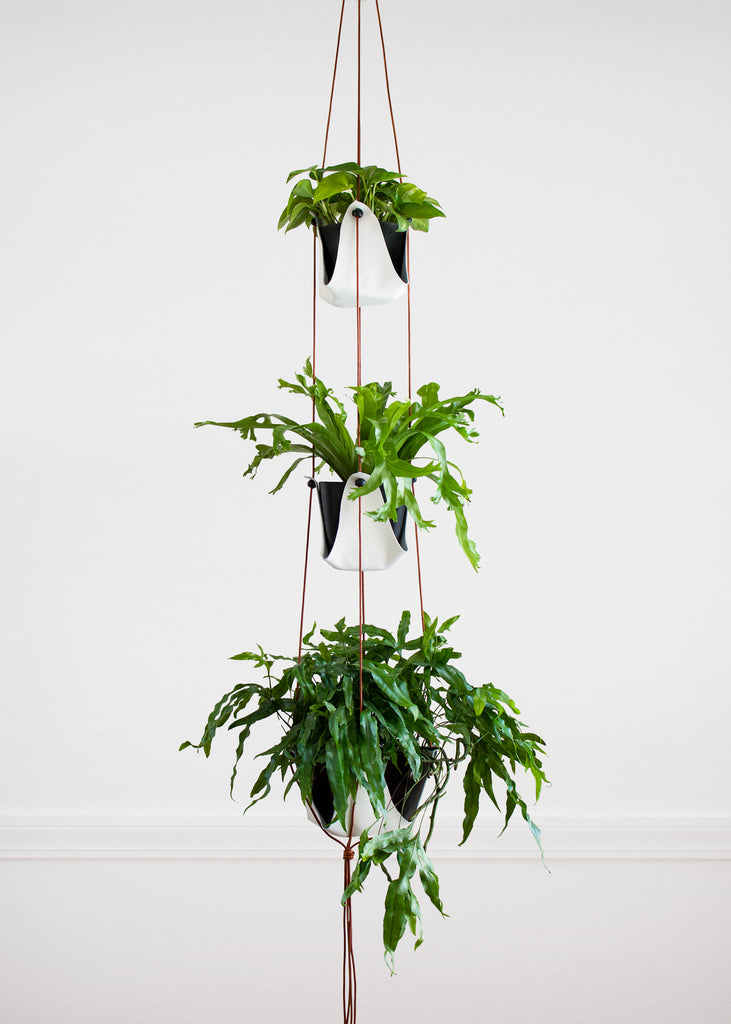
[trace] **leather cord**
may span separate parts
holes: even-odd
[[[343,908],[343,1024],[356,1024],[357,1002],[357,982],[354,950],[352,905],[349,897]],[[362,538],[362,499],[358,498],[358,587],[359,625],[359,715],[363,710],[363,680],[365,601]],[[352,863],[355,857],[353,838],[356,800],[354,798],[346,844],[330,833],[320,819],[312,804],[308,805],[317,824],[326,835],[342,847],[344,892],[352,881]],[[298,663],[302,657],[303,638],[311,529],[315,466],[315,457],[313,452],[311,470],[312,477],[308,500],[307,522],[299,630]],[[357,87],[356,142],[357,164],[362,162],[362,112],[361,105],[362,63],[361,59],[362,37],[361,0],[354,0],[357,4]],[[357,386],[362,386],[362,312],[360,302],[360,255],[359,218],[356,218],[356,360]],[[403,181],[397,134],[392,102],[385,42],[379,0],[375,0],[390,118],[392,126],[398,173]],[[345,4],[342,0],[340,12],[321,167],[326,167],[327,152],[342,34]],[[407,363],[409,404],[412,399],[412,337],[410,239],[407,231],[406,246],[407,274]],[[313,233],[312,316],[312,352],[311,357],[313,386],[316,378],[317,326],[317,229],[315,224]],[[418,527],[414,524],[415,546],[422,630],[425,624]],[[361,435],[360,414],[358,414],[357,442],[360,447]],[[313,396],[312,407],[312,423],[316,418],[316,404]],[[357,183],[356,198],[360,200],[360,182]],[[359,454],[358,469],[362,472],[362,458]]]

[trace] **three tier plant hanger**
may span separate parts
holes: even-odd
[[[419,530],[432,527],[419,502],[426,484],[453,515],[458,543],[475,569],[480,557],[468,533],[465,511],[471,492],[459,468],[448,458],[444,438],[451,434],[475,442],[475,407],[481,401],[503,412],[498,398],[473,389],[461,396],[442,398],[435,382],[412,391],[410,240],[413,230],[427,231],[432,220],[444,215],[439,204],[402,173],[379,0],[374,3],[395,152],[396,170],[361,163],[361,49],[363,0],[351,0],[357,7],[356,161],[328,167],[327,153],[346,2],[342,0],[321,164],[290,173],[295,182],[279,226],[288,230],[302,226],[313,228],[312,352],[302,372],[279,384],[284,391],[309,401],[311,417],[303,422],[283,414],[257,413],[233,422],[205,421],[256,442],[255,454],[244,474],[254,476],[262,461],[293,457],[273,492],[278,491],[303,461],[310,469],[298,652],[290,657],[267,654],[261,647],[234,656],[259,670],[259,681],[238,684],[214,706],[199,743],[183,742],[209,755],[216,733],[225,727],[238,735],[230,792],[253,725],[275,717],[282,725],[282,739],[261,754],[266,763],[252,789],[249,807],[270,795],[272,779],[279,774],[287,792],[296,787],[310,820],[343,851],[343,1022],[356,1024],[356,975],[353,945],[352,899],[375,865],[387,876],[383,934],[386,961],[393,972],[395,950],[408,928],[421,945],[421,913],[414,887],[417,877],[427,898],[443,914],[438,879],[428,854],[440,800],[455,769],[463,773],[464,800],[463,843],[471,832],[483,793],[503,812],[505,827],[517,807],[540,845],[540,836],[515,777],[530,778],[537,800],[545,777],[541,761],[545,741],[524,727],[512,698],[491,683],[470,684],[456,664],[461,655],[451,647],[446,634],[458,616],[440,622],[424,611]],[[362,383],[362,308],[396,301],[406,295],[407,396],[398,400],[390,383]],[[357,625],[341,619],[331,628],[304,632],[314,493],[324,526],[322,556],[334,569],[356,573],[359,613]],[[354,309],[356,378],[350,410],[317,376],[317,294],[333,306]],[[365,622],[365,573],[388,569],[407,553],[407,518],[412,518],[420,632],[412,636],[410,611],[404,611],[394,631]],[[339,479],[321,479],[323,468]]]

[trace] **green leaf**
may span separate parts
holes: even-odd
[[[325,760],[328,778],[332,790],[335,809],[338,820],[343,828],[347,830],[348,799],[350,794],[349,778],[339,749],[334,741],[326,743],[325,752]]]
[[[352,777],[348,760],[347,726],[349,718],[346,708],[341,706],[330,715],[328,722],[331,740],[326,747],[326,767],[333,794],[338,819],[343,828],[347,830],[347,813],[348,797],[355,797],[355,781]]]
[[[464,806],[463,837],[459,845],[464,845],[471,832],[479,809],[480,779],[473,760],[467,766],[463,782],[465,797]]]
[[[309,223],[312,218],[312,210],[310,205],[305,203],[300,203],[295,206],[290,213],[289,217],[289,221],[286,228],[285,233],[299,226],[304,223]]]
[[[367,792],[373,811],[377,818],[384,816],[386,811],[384,800],[384,794],[386,787],[377,721],[372,711],[366,707],[360,714],[360,758],[365,774]]]
[[[297,183],[292,192],[292,194],[298,196],[311,200],[314,199],[312,182],[308,179],[305,179]]]
[[[362,168],[356,163],[352,162],[340,163],[342,164],[331,165],[323,169],[327,172],[339,172],[337,171],[345,172],[356,177],[360,176],[362,172]]]
[[[430,203],[424,202],[407,202],[400,206],[399,213],[403,216],[409,218],[415,218],[429,220],[438,217],[445,217],[444,212],[436,206]]]
[[[432,903],[442,916],[446,916],[444,912],[443,904],[439,892],[439,883],[438,878],[431,862],[421,842],[417,840],[416,847],[416,852],[421,882],[425,892]]]
[[[397,855],[400,869],[399,877],[391,881],[388,887],[385,900],[385,909],[383,927],[383,937],[386,961],[393,975],[394,972],[394,956],[396,949],[408,926],[417,939],[418,946],[421,939],[421,919],[419,905],[411,886],[411,880],[419,864],[416,846],[417,840],[412,840],[409,844],[404,846]]]
[[[411,613],[406,609],[402,614],[398,627],[397,638],[398,646],[401,647],[405,644],[411,621]]]
[[[303,169],[291,171],[288,175],[286,181],[288,184],[294,178],[306,173],[310,174],[308,173],[317,169],[318,165],[310,165],[312,166]]]
[[[376,664],[368,659],[363,659],[363,670],[371,676],[381,691],[398,705],[409,708],[413,702],[409,693],[404,684],[394,672],[385,666]]]
[[[243,754],[244,746],[249,734],[249,729],[243,729],[240,733],[236,748],[234,764],[230,780],[229,793],[230,797],[233,798],[233,792],[239,763]]]
[[[320,202],[330,198],[338,194],[351,189],[351,179],[346,173],[334,173],[324,177],[317,185],[313,193],[313,201]]]

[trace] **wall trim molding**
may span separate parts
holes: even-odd
[[[27,860],[204,860],[237,859],[252,860],[330,860],[338,849],[301,816],[266,817],[253,815],[243,821],[238,817],[142,817],[0,816],[0,859]],[[731,817],[541,817],[546,860],[731,860]],[[434,860],[511,860],[534,859],[538,852],[527,829],[519,821],[498,839],[499,822],[477,824],[466,846],[458,847],[461,834],[458,817],[444,817],[430,847]]]

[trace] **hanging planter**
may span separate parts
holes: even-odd
[[[455,768],[464,769],[463,842],[470,836],[483,795],[497,806],[503,801],[505,824],[517,809],[538,842],[540,835],[520,790],[527,772],[538,798],[545,776],[542,768],[543,740],[525,727],[511,698],[492,684],[472,685],[457,666],[461,657],[445,636],[455,619],[439,622],[425,614],[423,633],[409,639],[410,613],[404,612],[394,632],[369,624],[346,626],[344,618],[315,638],[315,628],[303,638],[300,654],[288,658],[265,653],[261,647],[234,656],[262,674],[261,680],[238,684],[214,706],[198,744],[182,743],[202,749],[208,757],[218,731],[235,730],[237,739],[231,791],[239,761],[247,749],[253,726],[265,720],[279,721],[283,734],[273,746],[267,732],[263,768],[251,791],[251,806],[269,796],[275,776],[284,780],[285,794],[295,787],[312,820],[334,837],[358,842],[358,864],[343,898],[362,888],[371,866],[380,866],[390,879],[386,903],[385,952],[392,965],[395,948],[409,926],[419,936],[421,928],[415,884],[420,879],[427,897],[442,912],[438,880],[427,852],[439,804]],[[400,886],[402,898],[394,901],[394,890]]]
[[[435,525],[423,515],[411,482],[421,479],[423,487],[434,484],[434,501],[444,500],[454,520],[458,543],[475,569],[479,563],[479,554],[468,534],[465,508],[472,493],[459,467],[449,458],[443,435],[450,432],[472,442],[479,436],[473,425],[477,401],[484,401],[503,411],[499,399],[474,389],[461,396],[441,399],[436,382],[420,387],[414,399],[398,400],[390,383],[370,383],[353,388],[353,400],[360,418],[360,439],[348,429],[346,408],[320,379],[313,376],[309,360],[295,382],[279,381],[280,388],[299,396],[306,396],[314,405],[316,420],[302,423],[282,414],[258,413],[232,422],[206,421],[195,426],[213,425],[237,430],[243,439],[257,441],[257,453],[243,475],[254,476],[262,463],[283,455],[295,457],[271,493],[278,491],[300,464],[312,461],[328,466],[341,481],[342,495],[318,487],[322,507],[327,509],[324,558],[337,568],[358,569],[357,550],[353,556],[353,526],[348,506],[358,507],[345,484],[361,471],[364,486],[361,493],[362,529],[373,541],[374,556],[364,568],[383,569],[404,553],[402,506],[407,508],[418,527],[427,529]],[[333,508],[347,519],[350,538],[346,554],[331,554],[339,528],[332,529]],[[391,529],[372,534],[371,525]],[[389,527],[389,521],[396,523],[398,528]]]
[[[438,202],[404,178],[398,171],[388,171],[375,165],[364,166],[351,162],[325,168],[313,167],[291,173],[288,180],[306,174],[293,187],[288,204],[280,218],[279,227],[288,231],[301,225],[312,226],[318,235],[320,252],[319,294],[329,304],[343,308],[390,303],[400,298],[407,290],[407,229],[428,231],[430,219],[445,216]]]
[[[399,231],[396,223],[380,222],[372,211],[362,203],[356,201],[349,206],[340,224],[318,224],[321,257],[318,295],[330,304],[342,308],[351,308],[357,306],[369,306],[393,302],[405,293],[408,282],[406,263],[406,232]]]
[[[409,639],[410,612],[404,612],[394,633],[365,621],[366,595],[363,572],[358,573],[358,623],[348,627],[343,616],[331,630],[304,632],[313,494],[310,490],[297,655],[290,657],[267,654],[262,647],[234,656],[260,672],[259,681],[239,683],[214,706],[197,745],[208,756],[217,732],[227,726],[237,736],[231,791],[254,724],[278,721],[283,734],[263,752],[265,765],[251,790],[251,806],[270,795],[274,778],[282,779],[285,798],[294,788],[313,821],[343,850],[343,1022],[356,1024],[356,987],[351,902],[375,865],[388,877],[383,936],[387,962],[393,971],[395,949],[408,929],[422,942],[421,913],[414,889],[418,880],[428,900],[443,914],[438,879],[427,853],[440,801],[455,768],[464,774],[463,843],[472,831],[482,795],[503,811],[506,826],[517,808],[540,846],[540,833],[519,790],[524,772],[531,776],[537,801],[543,781],[543,739],[525,729],[513,700],[489,682],[473,686],[455,664],[460,657],[444,635],[458,617],[439,622],[424,611],[418,542],[415,546],[422,634]],[[317,345],[316,294],[335,307],[359,307],[393,302],[409,290],[409,229],[427,232],[431,219],[444,216],[439,204],[402,175],[379,3],[375,2],[398,171],[361,165],[361,6],[357,1],[357,162],[325,166],[345,6],[342,2],[321,165],[292,172],[287,180],[296,179],[278,226],[288,231],[303,225],[315,231],[312,308],[312,354],[293,384],[280,379],[280,386],[311,406],[311,420],[261,412],[234,422],[206,422],[233,429],[256,444],[256,454],[243,475],[255,475],[261,463],[285,455],[292,460],[271,493],[278,491],[303,461],[317,493],[323,521],[323,558],[336,569],[384,570],[404,555],[407,510],[418,528],[433,527],[420,508],[421,487],[432,485],[431,501],[444,502],[453,519],[459,545],[475,569],[480,557],[468,533],[465,509],[472,493],[459,467],[447,456],[444,434],[475,441],[475,405],[481,399],[503,410],[498,398],[475,390],[442,400],[437,383],[426,383],[412,395],[411,314],[406,319],[407,397],[397,400],[390,382],[362,384],[362,315],[356,315],[355,430],[343,405],[314,373]],[[338,480],[318,482],[313,477],[326,465]]]
[[[359,502],[348,497],[367,483],[369,475],[355,472],[345,481],[317,481],[317,489],[323,527],[322,558],[335,569],[353,571],[373,571],[389,569],[407,552],[406,533],[407,512],[405,506],[398,506],[396,520],[376,521],[366,513],[377,512],[382,506],[386,496],[382,490],[371,491],[363,496]]]

